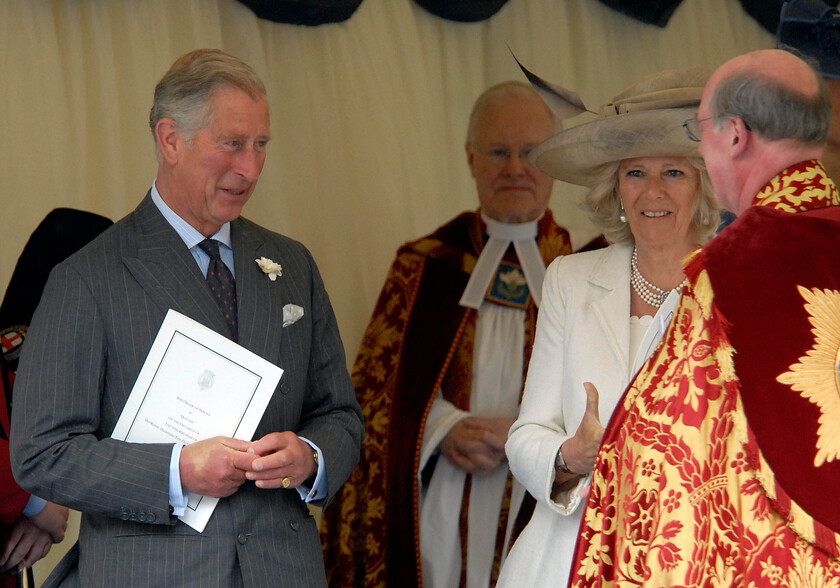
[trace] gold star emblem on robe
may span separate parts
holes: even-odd
[[[798,291],[805,301],[805,309],[810,316],[809,321],[813,325],[814,346],[784,373],[777,377],[778,382],[789,385],[804,398],[817,405],[820,411],[817,445],[817,452],[813,463],[817,467],[840,457],[840,381],[838,370],[840,363],[840,292],[833,290],[807,289],[798,285]]]

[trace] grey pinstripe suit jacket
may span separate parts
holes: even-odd
[[[70,571],[65,585],[100,586],[325,586],[320,540],[314,520],[295,490],[260,490],[248,481],[232,496],[221,501],[202,535],[169,516],[168,475],[171,445],[131,444],[109,438],[167,309],[174,309],[225,335],[227,327],[190,252],[147,196],[138,208],[52,272],[26,341],[17,382],[13,432],[12,453],[14,472],[24,489],[83,512],[79,543],[53,575],[56,581]],[[314,442],[324,452],[329,490],[321,503],[328,503],[357,462],[363,431],[361,413],[350,381],[333,311],[312,257],[301,244],[242,219],[232,222],[239,315],[239,343],[286,370],[254,437],[289,429]],[[272,282],[253,261],[262,255],[283,264],[283,276]],[[302,319],[283,329],[281,308],[289,302],[305,308]]]

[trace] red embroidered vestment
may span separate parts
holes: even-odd
[[[352,375],[367,427],[359,464],[322,518],[322,539],[330,587],[422,586],[419,534],[419,497],[418,468],[424,423],[438,387],[442,386],[447,399],[461,409],[468,409],[471,384],[472,352],[476,311],[462,307],[458,303],[486,238],[484,224],[476,212],[463,213],[428,236],[399,248],[361,344]],[[571,251],[568,232],[556,224],[548,210],[538,224],[538,246],[546,263]],[[535,329],[536,307],[530,299],[525,310],[526,366]]]
[[[836,188],[817,161],[808,161],[789,168],[768,183],[748,211],[687,262],[686,273],[690,282],[661,345],[631,384],[607,427],[577,546],[571,586],[603,586],[840,586],[840,511],[836,499],[840,483],[840,388],[837,377],[840,348],[840,206]]]

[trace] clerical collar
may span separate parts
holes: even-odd
[[[542,286],[546,269],[536,241],[539,218],[533,221],[515,224],[503,223],[490,218],[482,210],[481,217],[486,225],[489,238],[480,255],[459,303],[462,306],[478,309],[484,299],[495,277],[501,261],[508,247],[512,242],[518,258],[531,295],[538,307],[541,301]]]

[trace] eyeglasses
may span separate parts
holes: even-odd
[[[701,123],[717,118],[713,116],[701,119],[694,118],[686,120],[683,124],[685,130],[688,138],[692,141],[696,142],[700,142],[702,138]]]
[[[701,119],[694,118],[686,120],[682,125],[685,129],[687,135],[690,140],[696,142],[700,142],[702,138],[702,132],[700,123],[715,119],[728,118],[741,118],[747,131],[751,131],[752,130],[749,124],[741,117],[729,114],[723,114],[716,116],[712,116]]]

